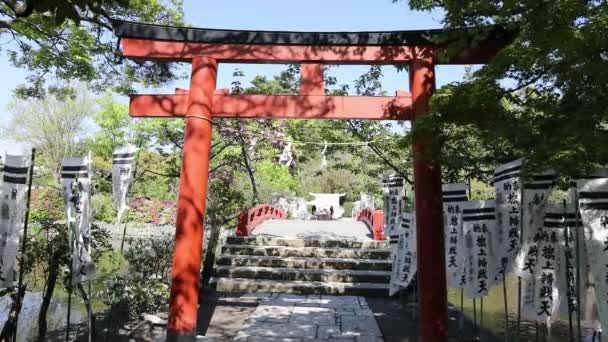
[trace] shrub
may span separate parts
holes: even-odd
[[[136,240],[125,253],[125,258],[128,263],[128,272],[123,275],[112,275],[106,281],[106,289],[102,291],[100,295],[106,305],[127,308],[130,317],[135,318],[144,313],[156,312],[166,310],[170,292],[169,279],[172,262],[173,239],[168,238],[158,239]]]
[[[111,195],[102,193],[98,193],[93,195],[91,199],[92,205],[92,215],[94,220],[103,222],[108,223],[114,223],[116,219],[117,215],[116,210],[113,205]]]

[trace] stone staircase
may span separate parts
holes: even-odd
[[[214,277],[211,281],[219,291],[230,292],[269,292],[311,294],[387,296],[391,270],[389,245],[387,241],[335,240],[278,238],[257,236],[244,237],[228,237],[222,248],[222,254],[217,260]]]

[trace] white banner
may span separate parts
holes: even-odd
[[[400,224],[401,215],[403,211],[405,194],[404,183],[404,178],[397,176],[389,176],[383,179],[384,199],[384,219],[383,232],[384,236],[390,236],[393,230],[397,230]]]
[[[16,266],[17,258],[20,254],[20,240],[24,224],[26,208],[27,194],[27,184],[29,168],[29,158],[25,156],[5,155],[3,181],[0,197],[0,288],[15,287],[16,275]]]
[[[444,184],[442,188],[445,241],[446,271],[448,286],[455,288],[463,288],[466,284],[465,262],[466,258],[465,251],[462,221],[462,209],[463,203],[467,202],[467,184]]]
[[[123,215],[127,208],[127,197],[133,174],[134,162],[137,149],[134,145],[127,145],[125,146],[121,146],[114,150],[112,164],[112,179],[113,201],[118,213],[117,218],[117,224],[120,224]]]
[[[563,211],[553,207],[546,213],[542,227],[538,228],[534,238],[537,244],[537,271],[535,276],[535,321],[548,324],[556,321],[559,317],[559,309],[562,299],[566,300],[565,285],[560,283],[565,273],[562,262],[564,253],[565,238],[564,234],[565,226]]]
[[[543,174],[532,176],[524,180],[523,203],[523,228],[522,226],[523,243],[515,259],[514,270],[517,275],[525,278],[532,275],[532,268],[537,260],[537,253],[538,246],[535,240],[538,231],[543,228],[545,213],[548,204],[548,200],[557,175],[553,172],[547,172]]]
[[[493,241],[493,245],[499,265],[501,271],[504,265],[505,270],[509,271],[517,253],[520,248],[521,216],[521,176],[522,160],[517,160],[498,167],[495,172],[493,181],[496,191],[496,226],[495,237]],[[495,272],[497,277],[502,279],[501,272]]]
[[[579,305],[577,299],[576,262],[576,255],[575,251],[576,241],[576,234],[579,235],[580,260],[581,290],[580,294],[581,298],[581,314],[585,314],[587,296],[589,269],[586,260],[586,239],[580,214],[575,217],[575,207],[574,198],[576,189],[571,189],[571,200],[566,202],[566,208],[549,208],[545,216],[545,226],[551,220],[555,221],[559,217],[561,217],[562,233],[560,237],[560,244],[561,250],[558,261],[558,286],[560,298],[559,309],[559,316],[565,321],[571,312],[574,318]]]
[[[495,270],[499,268],[495,258],[492,242],[496,228],[496,201],[470,201],[464,203],[462,212],[463,228],[465,235],[465,243],[466,249],[469,253],[468,259],[466,264],[468,276],[466,289],[469,297],[474,298],[480,298],[486,296],[492,283]]]
[[[414,215],[409,213],[402,213],[399,229],[395,230],[398,236],[395,243],[391,240],[392,251],[391,256],[393,262],[392,267],[391,280],[388,294],[392,295],[397,292],[400,288],[405,288],[409,286],[415,275],[417,270],[416,235],[416,229]]]
[[[590,271],[594,278],[595,288],[595,292],[600,323],[605,327],[608,327],[608,178],[577,180],[577,186],[580,212],[585,229],[590,231],[590,235],[587,243],[588,263],[590,266]]]
[[[61,177],[64,205],[68,227],[68,233],[72,259],[72,285],[93,278],[95,274],[95,266],[91,257],[90,242],[91,242],[90,219],[91,175],[91,160],[88,158],[70,157],[63,160],[61,173]]]

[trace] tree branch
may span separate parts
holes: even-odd
[[[159,176],[170,178],[176,178],[180,177],[180,174],[170,173],[168,174],[156,172],[148,169],[144,169],[141,175],[145,174],[146,173],[150,173]]]
[[[409,184],[413,184],[413,181],[398,167],[389,160],[382,152],[377,146],[370,142],[368,145],[377,156],[388,166],[392,169],[400,176],[404,178]],[[361,140],[365,140],[364,138],[357,128],[353,124],[352,120],[347,120],[351,129]]]
[[[30,4],[28,1],[6,0],[2,0],[3,3],[12,10],[16,17],[21,18],[29,17],[33,12],[34,11],[34,7],[31,2]]]

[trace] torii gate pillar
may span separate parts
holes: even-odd
[[[217,77],[217,62],[214,58],[196,57],[192,59],[192,70],[190,91],[188,99],[186,122],[177,216],[175,246],[174,250],[167,341],[173,342],[184,341],[191,341],[195,339],[198,311],[198,298],[203,236],[203,225],[205,213],[212,131],[212,105]]]
[[[439,163],[428,159],[426,144],[432,137],[421,137],[415,143],[413,148],[414,166],[414,184],[416,214],[418,266],[417,278],[418,294],[419,334],[423,342],[447,342],[448,331],[447,320],[447,292],[445,268],[445,261],[441,177],[441,171]],[[414,60],[410,62],[410,90],[412,95],[414,119],[428,113],[429,109],[429,101],[435,86],[434,66],[432,58],[428,57]]]

